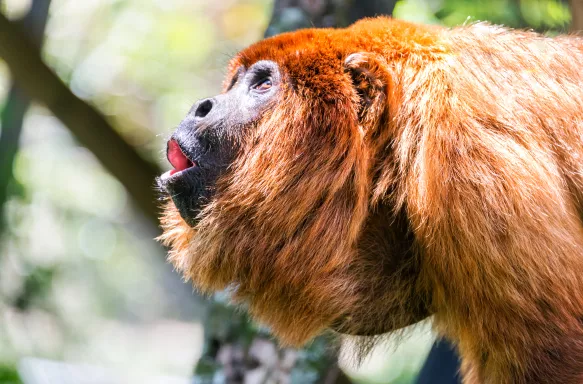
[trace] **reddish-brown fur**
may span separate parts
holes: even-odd
[[[262,41],[241,52],[232,62],[230,72],[263,59],[276,61],[284,73],[285,85],[279,104],[251,127],[241,155],[219,184],[217,193],[194,230],[187,226],[170,203],[165,211],[163,240],[172,247],[170,260],[205,293],[230,287],[237,299],[248,303],[250,313],[270,326],[284,343],[299,345],[334,323],[343,331],[392,331],[434,313],[436,330],[459,346],[466,383],[583,383],[583,161],[583,39],[575,37],[546,38],[539,35],[480,24],[451,29],[423,26],[383,18],[363,20],[349,28],[298,31]],[[362,101],[350,78],[356,73],[356,85],[371,101],[362,113]],[[347,64],[343,61],[353,53],[361,53]]]

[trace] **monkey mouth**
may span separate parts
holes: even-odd
[[[198,215],[209,202],[214,194],[216,181],[219,175],[225,168],[219,164],[202,148],[198,140],[193,140],[189,137],[185,138],[175,135],[168,141],[166,154],[169,162],[173,168],[160,176],[156,179],[157,186],[163,198],[170,198],[187,224],[194,227],[199,219]]]
[[[198,166],[197,162],[190,159],[185,155],[177,140],[173,139],[170,139],[167,144],[167,158],[173,168],[165,173],[161,176],[162,180],[167,179],[176,175],[177,176],[181,173],[187,170]]]

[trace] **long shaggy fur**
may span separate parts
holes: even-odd
[[[164,242],[171,247],[170,261],[204,292],[231,288],[237,300],[247,302],[252,315],[269,325],[285,343],[299,345],[329,326],[345,320],[346,329],[395,330],[434,313],[436,330],[457,344],[462,355],[465,383],[583,383],[583,235],[581,198],[583,189],[583,39],[576,37],[547,38],[539,35],[480,24],[451,29],[422,26],[383,18],[363,20],[347,29],[304,30],[264,40],[241,52],[232,62],[230,72],[263,59],[276,61],[284,73],[286,87],[277,106],[247,132],[243,152],[218,184],[216,196],[200,215],[201,222],[193,229],[186,225],[170,202],[163,215]],[[352,53],[362,53],[359,74],[379,81],[361,92],[344,61]],[[368,95],[370,103],[363,107],[363,98]]]

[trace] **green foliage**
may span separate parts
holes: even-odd
[[[14,365],[0,364],[0,383],[5,384],[23,384]]]
[[[569,8],[566,2],[553,0],[524,0],[520,2],[520,10],[527,25],[537,30],[566,31],[571,21],[571,16]]]
[[[469,22],[484,21],[516,28],[528,28],[540,31],[560,32],[566,30],[571,20],[568,4],[560,0],[476,0],[472,1],[464,0],[400,0],[397,4],[394,14],[397,17],[415,21],[430,23],[439,23],[449,26],[461,25]]]

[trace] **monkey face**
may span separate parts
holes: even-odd
[[[247,68],[239,67],[234,75],[226,92],[215,97],[197,101],[167,143],[166,155],[173,168],[159,177],[158,184],[171,198],[185,222],[192,226],[196,224],[202,208],[212,199],[216,186],[217,179],[224,173],[238,154],[248,127],[254,124],[273,103],[278,94],[281,79],[278,66],[273,61],[260,61]]]

